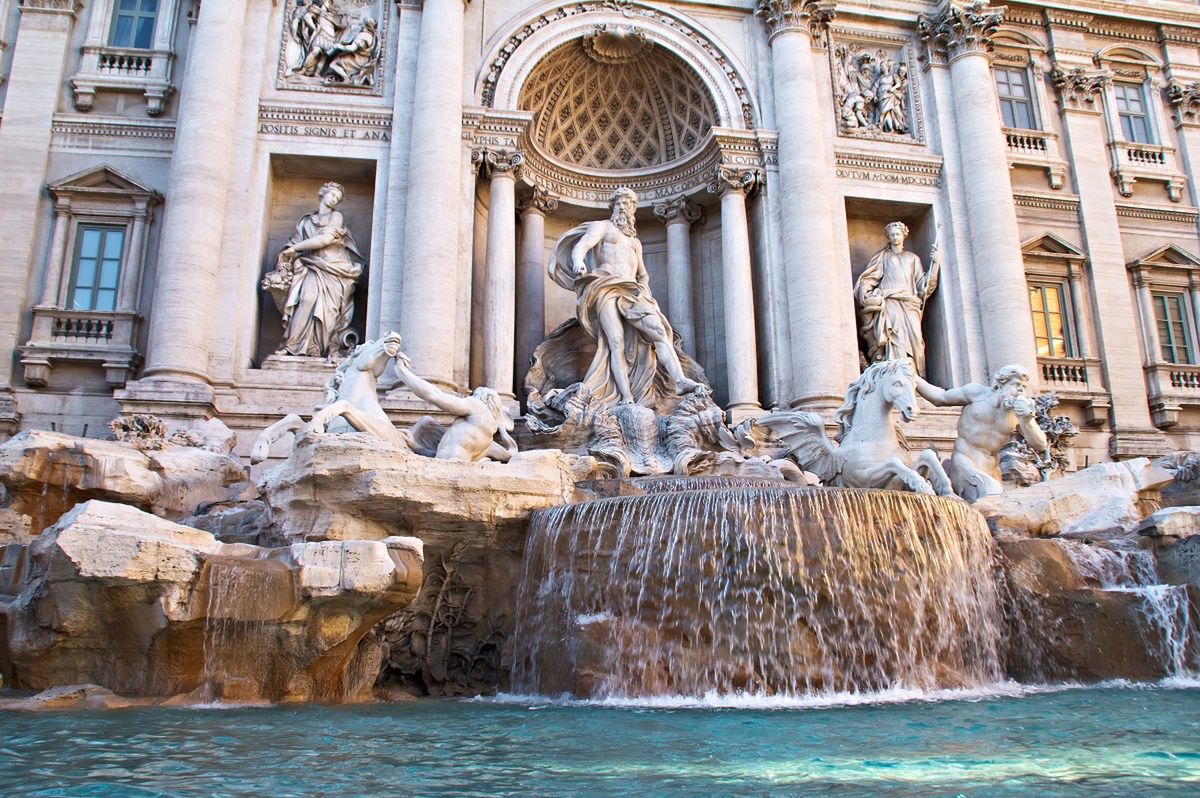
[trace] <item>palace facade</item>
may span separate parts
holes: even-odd
[[[708,2],[436,0],[0,0],[0,185],[5,186],[0,242],[0,427],[5,434],[36,427],[98,437],[120,412],[151,412],[178,425],[216,416],[240,435],[244,454],[257,431],[285,412],[309,412],[333,371],[330,357],[288,351],[290,306],[267,286],[327,182],[342,186],[340,211],[362,274],[345,277],[347,322],[333,350],[397,330],[415,371],[446,388],[490,386],[519,403],[533,349],[575,310],[574,297],[547,277],[546,262],[557,236],[584,220],[605,217],[613,189],[629,186],[639,194],[638,227],[653,293],[735,420],[773,406],[833,410],[865,361],[855,302],[855,280],[885,243],[884,225],[901,220],[921,264],[940,258],[940,278],[921,308],[926,377],[942,387],[983,380],[1006,363],[1024,364],[1078,426],[1074,465],[1200,446],[1200,8],[1182,0],[1070,0],[989,6],[942,0],[712,0]],[[929,409],[914,423],[910,437],[944,447],[954,434],[955,412]],[[402,389],[393,389],[384,404],[399,422],[429,409]]]

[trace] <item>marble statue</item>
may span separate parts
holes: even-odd
[[[938,247],[934,246],[929,269],[925,271],[917,254],[903,248],[910,229],[903,223],[896,220],[885,227],[888,244],[873,255],[854,285],[854,291],[860,334],[866,345],[868,362],[908,358],[912,360],[918,375],[925,371],[925,351],[921,323],[926,302],[937,286],[941,262]]]
[[[816,474],[823,484],[841,487],[905,490],[925,494],[951,495],[952,483],[933,449],[924,449],[910,468],[894,414],[897,410],[905,423],[911,421],[918,413],[916,393],[918,378],[910,360],[903,358],[874,363],[848,389],[845,402],[835,415],[838,427],[835,443],[828,440],[821,417],[816,413],[797,411],[781,411],[769,413],[755,420],[755,424],[769,429],[780,437],[802,469]]]
[[[946,469],[956,494],[970,502],[1003,491],[999,456],[1014,431],[1019,431],[1031,449],[1045,456],[1049,447],[1046,435],[1037,423],[1035,402],[1025,395],[1030,376],[1022,366],[1010,365],[998,369],[993,375],[990,386],[973,383],[945,390],[922,379],[917,380],[917,390],[922,397],[939,407],[959,406],[963,408],[957,427],[957,436],[951,456],[946,462]]]
[[[365,15],[356,20],[332,0],[297,0],[288,28],[291,37],[298,48],[298,53],[288,66],[286,74],[320,79],[327,84],[337,83],[352,86],[372,86],[379,58],[380,48],[378,24],[374,17]]]
[[[394,427],[378,400],[377,383],[390,361],[401,356],[401,338],[396,332],[390,332],[379,339],[365,342],[340,364],[334,375],[326,385],[322,404],[315,409],[311,420],[306,424],[299,415],[290,414],[266,429],[258,436],[252,450],[251,463],[257,463],[268,458],[270,446],[288,432],[297,433],[340,431],[333,423],[339,419],[343,429],[366,432],[400,447],[408,448],[408,436]]]
[[[336,208],[345,195],[341,184],[330,182],[319,189],[319,209],[298,219],[294,235],[279,255],[275,270],[265,276],[261,285],[273,295],[283,317],[284,339],[276,354],[328,357],[343,349],[354,311],[353,295],[356,283],[364,269],[364,260],[357,248],[341,214]]]
[[[848,134],[879,132],[896,135],[906,135],[910,133],[908,98],[909,66],[902,55],[880,49],[873,53],[860,51],[857,45],[838,44],[834,54],[834,89],[841,133]]]
[[[395,370],[400,380],[417,396],[456,418],[447,429],[428,416],[419,420],[409,433],[409,446],[418,454],[444,460],[474,462],[486,459],[507,463],[517,452],[517,445],[511,436],[514,425],[514,418],[504,407],[499,393],[490,388],[481,387],[465,397],[440,389],[412,372],[407,357],[402,355],[396,359]]]
[[[651,293],[634,219],[638,196],[629,188],[619,188],[610,197],[611,219],[581,224],[559,238],[549,268],[550,276],[560,285],[576,293],[578,321],[596,344],[596,352],[582,383],[590,395],[601,402],[651,405],[661,388],[658,384],[661,373],[666,375],[675,394],[682,395],[705,387],[686,376],[675,348],[672,328]]]

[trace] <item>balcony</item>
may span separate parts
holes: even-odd
[[[1145,370],[1148,393],[1153,422],[1157,427],[1165,429],[1177,425],[1180,410],[1184,406],[1200,406],[1200,365],[1167,363],[1160,362],[1147,365]]]
[[[75,109],[86,112],[92,109],[97,90],[140,93],[145,97],[147,114],[152,117],[162,115],[166,101],[174,89],[171,78],[174,56],[171,52],[163,50],[126,49],[104,46],[83,46],[79,72],[71,78]]]
[[[20,349],[25,382],[34,387],[45,387],[56,361],[99,362],[104,370],[106,383],[113,387],[123,387],[138,364],[140,356],[134,345],[141,317],[133,312],[78,311],[39,306],[34,308],[33,328],[30,341]]]
[[[1062,399],[1084,403],[1085,424],[1092,427],[1100,427],[1107,423],[1110,400],[1102,379],[1099,358],[1039,357],[1038,362],[1040,373],[1040,389],[1053,391]]]
[[[1134,184],[1139,180],[1164,183],[1170,202],[1178,202],[1182,200],[1185,178],[1177,166],[1174,148],[1162,145],[1119,141],[1109,142],[1110,157],[1112,164],[1111,173],[1121,196],[1132,197]]]
[[[1047,131],[1027,129],[1004,128],[1010,166],[1025,166],[1045,170],[1050,189],[1059,190],[1064,186],[1067,164],[1059,157],[1056,134]]]

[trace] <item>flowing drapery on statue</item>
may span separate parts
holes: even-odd
[[[296,231],[280,254],[276,269],[263,278],[262,287],[272,293],[283,317],[284,339],[276,354],[325,357],[337,353],[346,345],[342,338],[350,326],[354,311],[353,296],[357,280],[362,275],[364,259],[357,248],[340,212],[334,209],[345,194],[340,184],[328,183],[320,189],[320,206],[317,211],[301,217],[296,224]]]
[[[705,386],[685,375],[675,344],[673,330],[651,293],[634,221],[637,199],[631,189],[618,189],[611,198],[612,219],[581,224],[559,238],[548,271],[556,283],[576,294],[578,323],[597,346],[581,385],[589,396],[603,404],[637,404],[657,408],[660,400],[701,389]],[[560,327],[550,337],[567,331]]]
[[[859,332],[865,344],[868,363],[905,358],[912,359],[918,375],[925,372],[925,349],[921,323],[926,302],[937,287],[941,258],[935,245],[929,270],[925,270],[918,256],[903,246],[909,230],[902,222],[892,222],[884,228],[890,243],[874,254],[855,284],[854,294],[859,317]]]

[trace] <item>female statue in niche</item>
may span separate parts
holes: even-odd
[[[918,375],[924,374],[925,354],[921,323],[926,302],[937,287],[941,261],[938,246],[934,245],[929,269],[925,270],[918,255],[903,248],[910,229],[903,223],[898,221],[886,224],[885,231],[889,243],[873,255],[855,284],[854,293],[861,336],[867,347],[867,362],[908,358],[912,360]]]
[[[262,287],[271,293],[283,317],[284,341],[275,354],[327,357],[336,354],[342,347],[342,338],[349,328],[354,310],[353,296],[356,283],[363,270],[364,259],[358,250],[340,212],[335,209],[345,195],[341,184],[331,182],[322,186],[318,194],[320,203],[317,211],[301,217],[296,224],[296,232],[279,255],[276,269],[263,278]]]

